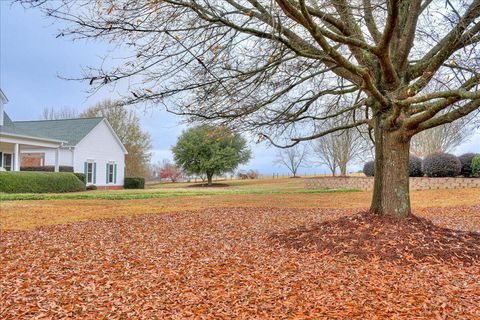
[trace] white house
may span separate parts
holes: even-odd
[[[12,121],[4,110],[5,106],[8,100],[0,88],[0,170],[15,171],[20,171],[22,165],[27,166],[55,166],[55,171],[59,171],[59,166],[71,166],[75,172],[86,173],[87,185],[95,185],[101,188],[118,188],[123,186],[125,166],[125,157],[127,151],[107,120],[101,117],[34,121]]]

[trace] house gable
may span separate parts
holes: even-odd
[[[128,154],[127,150],[114,130],[107,120],[103,117],[103,121],[99,122],[94,128],[77,143],[77,145],[80,145],[84,140],[88,141],[91,137],[99,134],[97,130],[101,130],[103,135],[105,135],[105,130],[100,129],[97,128],[100,127],[98,128],[106,127],[112,136],[113,139],[120,148],[124,154]]]
[[[116,135],[114,135],[110,126],[107,121],[102,121],[88,133],[74,148],[74,168],[85,168],[85,163],[95,163],[95,173],[97,180],[97,184],[101,185],[105,185],[105,181],[107,176],[108,165],[113,164],[115,167],[116,177],[114,185],[123,185],[125,165],[125,155],[126,151]],[[82,173],[85,169],[76,169],[81,171]]]

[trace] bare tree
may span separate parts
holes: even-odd
[[[308,154],[307,147],[305,146],[296,145],[289,148],[284,148],[277,150],[277,156],[274,162],[275,164],[287,167],[290,172],[292,173],[293,177],[297,177],[297,172],[300,167],[305,166]]]
[[[45,120],[54,120],[65,119],[78,118],[79,114],[76,110],[72,108],[65,107],[61,109],[49,108],[44,108],[42,112],[42,118]]]
[[[18,0],[24,4],[38,7],[56,21],[65,20],[69,26],[58,34],[80,39],[102,39],[123,47],[128,54],[112,60],[112,69],[91,67],[80,79],[90,82],[93,92],[103,86],[123,82],[128,86],[124,103],[147,102],[156,104],[168,102],[168,110],[198,122],[216,122],[254,133],[276,145],[286,137],[291,139],[286,147],[350,128],[364,127],[369,129],[375,145],[375,181],[371,212],[404,217],[411,214],[408,181],[408,162],[411,138],[419,132],[452,122],[469,114],[478,115],[480,104],[480,61],[478,51],[480,24],[480,0],[462,1],[422,0],[317,0],[171,0],[153,1],[133,0],[113,1],[65,0],[54,1]],[[350,122],[332,128],[326,125],[328,120],[347,116]],[[338,102],[348,96],[353,103],[337,108]]]
[[[345,176],[347,173],[347,165],[353,162],[362,159],[369,149],[369,144],[366,138],[356,129],[347,129],[325,136],[321,137],[313,142],[312,148],[316,157],[320,160],[319,163],[327,166],[335,177],[337,168],[339,168],[341,176]]]
[[[435,152],[451,152],[459,145],[467,140],[473,132],[472,128],[469,128],[468,124],[464,121],[459,120],[459,121],[432,128],[421,132],[413,137],[411,143],[411,153],[412,153],[420,157],[424,157]]]
[[[316,140],[313,143],[312,149],[315,157],[319,159],[318,163],[321,165],[326,165],[334,177],[336,174],[336,172],[339,165],[337,144],[335,141],[335,137],[332,133],[331,135],[327,135]]]

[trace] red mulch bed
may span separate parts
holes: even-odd
[[[470,265],[480,260],[480,233],[460,231],[436,226],[429,220],[413,216],[401,220],[391,217],[383,217],[365,212],[359,214],[317,224],[308,228],[301,227],[271,236],[275,242],[285,246],[306,251],[315,250],[337,255],[345,255],[367,260],[373,258],[400,263],[416,263],[420,261],[451,262]]]
[[[234,209],[230,208],[138,216],[43,227],[28,231],[4,231],[0,233],[0,319],[183,319],[188,318],[211,319],[313,319],[480,319],[480,261],[471,260],[477,252],[472,248],[478,241],[477,235],[440,229],[421,219],[414,219],[399,226],[345,210],[323,209]],[[472,225],[479,231],[480,222],[471,216],[475,208],[466,207],[454,215],[476,220]],[[432,257],[422,248],[431,240]],[[467,250],[458,260],[450,251],[458,254],[462,248]],[[440,254],[440,246],[450,253]],[[357,234],[359,241],[355,243],[353,234]],[[458,248],[451,244],[457,240]],[[340,232],[345,228],[351,233]],[[384,250],[396,252],[388,254]]]

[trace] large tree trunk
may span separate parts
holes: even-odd
[[[409,159],[410,137],[400,131],[390,131],[383,129],[381,125],[377,125],[375,129],[375,160],[374,183],[374,192],[370,211],[376,214],[385,215],[389,215],[401,218],[408,217],[411,213],[409,190]]]
[[[212,174],[208,173],[207,174],[207,185],[210,186],[212,185],[213,177],[213,172]]]

